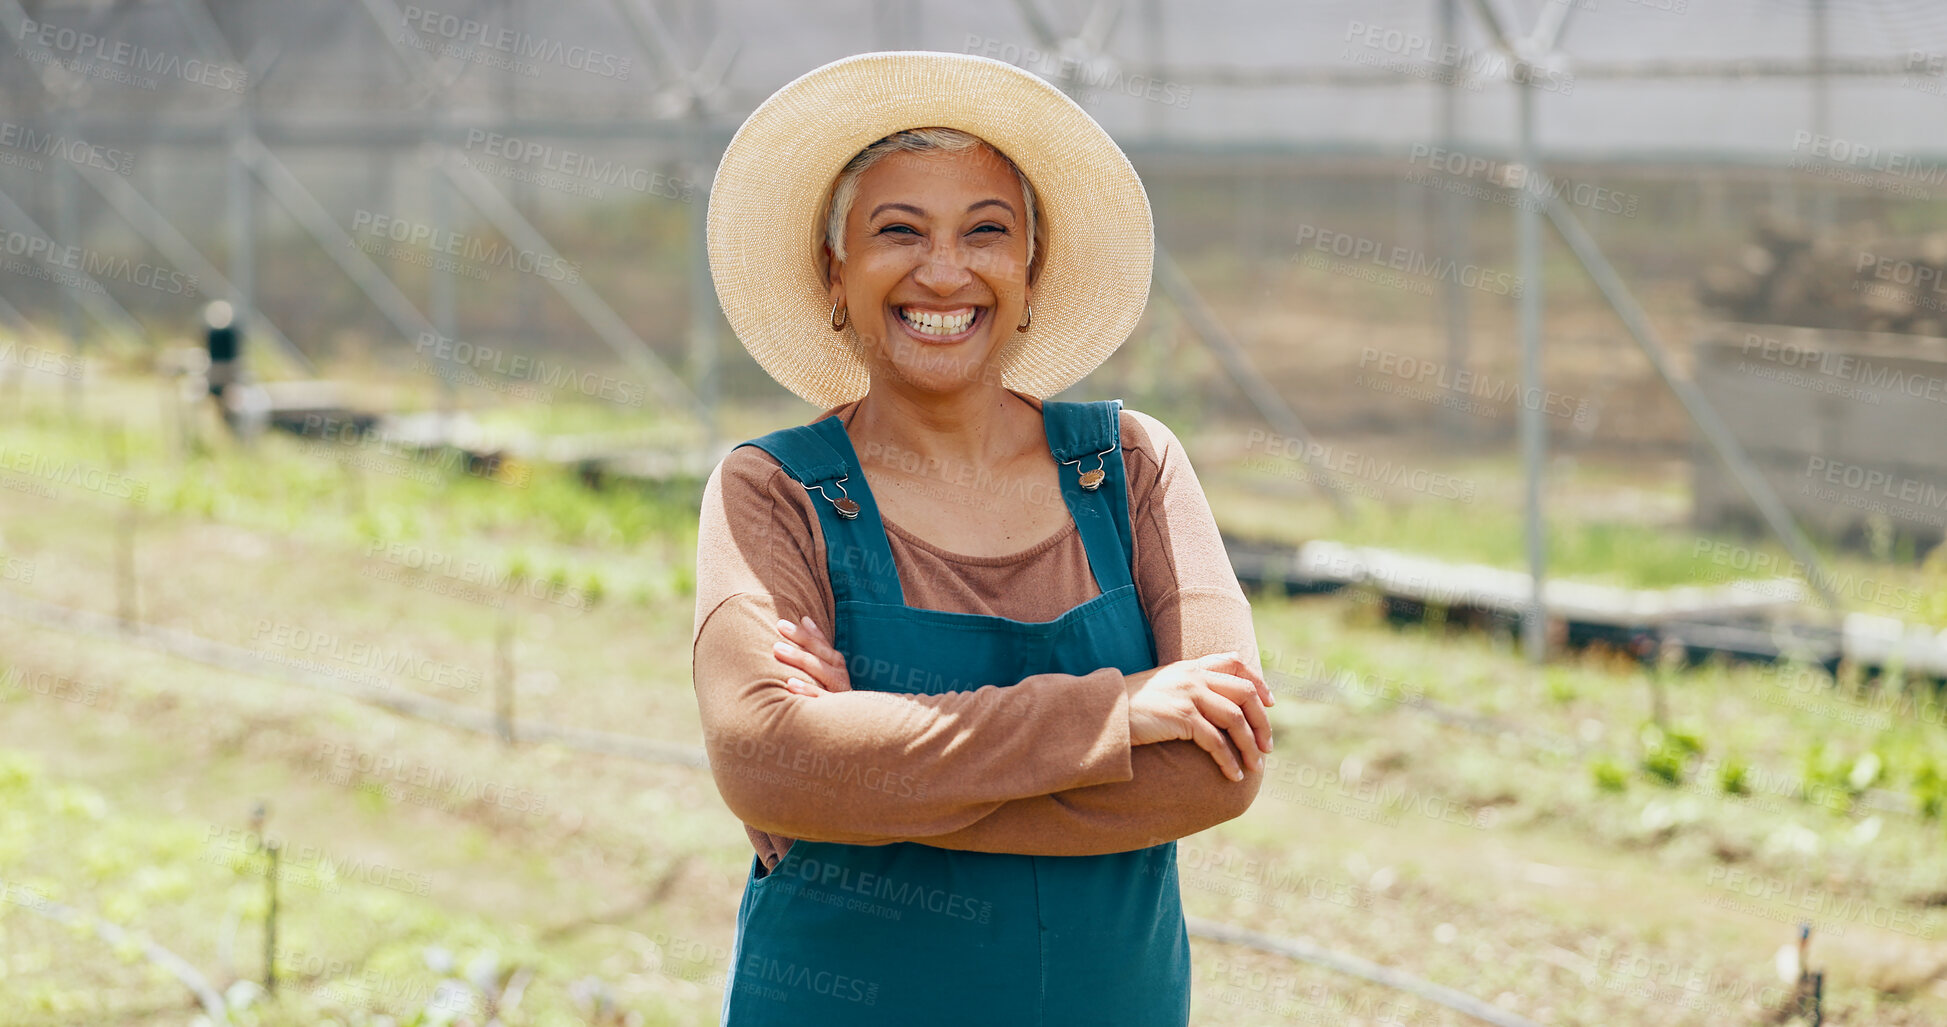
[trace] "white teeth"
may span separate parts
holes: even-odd
[[[957,334],[965,330],[975,319],[978,311],[971,309],[951,314],[900,309],[900,316],[906,323],[922,334],[943,336]]]

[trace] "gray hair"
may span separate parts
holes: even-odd
[[[997,155],[1015,175],[1024,196],[1028,264],[1032,267],[1035,254],[1037,226],[1037,204],[1035,191],[1028,179],[1016,164],[996,147],[975,135],[961,130],[941,127],[923,127],[896,132],[869,145],[851,159],[836,177],[827,211],[825,238],[835,260],[845,260],[844,229],[857,194],[858,181],[864,172],[888,155],[897,152],[923,152],[932,151],[961,152],[976,146],[985,146]]]

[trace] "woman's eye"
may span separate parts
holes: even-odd
[[[917,231],[907,225],[901,224],[894,224],[886,226],[881,229],[879,234],[887,234],[897,232],[904,232],[908,234],[917,235]]]
[[[977,233],[984,232],[991,232],[1003,234],[1007,234],[1008,230],[1006,227],[997,224],[987,223],[976,227],[973,232]]]

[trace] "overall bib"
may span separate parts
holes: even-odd
[[[828,1027],[1116,1024],[1120,1027],[1184,1027],[1189,1017],[1190,961],[1177,877],[1175,842],[1129,852],[1085,857],[1053,857],[956,851],[909,842],[870,846],[797,840],[767,875],[755,857],[742,898],[722,1020],[726,1027]],[[834,645],[846,658],[853,688],[926,695],[1010,683],[1040,673],[1086,674],[1109,665],[1131,674],[1155,667],[1154,642],[1133,581],[1126,480],[1119,440],[1119,399],[1094,403],[1044,402],[1042,413],[1066,504],[1079,530],[1100,595],[1045,623],[907,607],[876,503],[842,424],[834,417],[752,439],[813,493],[825,539],[836,612]],[[912,788],[910,778],[876,780],[870,767],[834,780],[838,787]]]

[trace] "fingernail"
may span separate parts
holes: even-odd
[[[777,625],[780,630],[788,632],[796,630],[796,625],[787,620],[780,619]]]
[[[774,644],[774,651],[781,653],[788,653],[794,651],[796,647],[787,642],[779,641]]]

